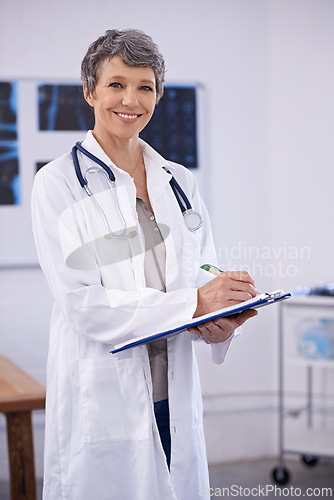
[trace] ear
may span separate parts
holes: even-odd
[[[85,83],[83,83],[83,91],[84,97],[86,101],[90,106],[94,107],[93,98],[92,94],[89,93]]]

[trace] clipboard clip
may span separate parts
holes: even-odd
[[[284,291],[282,290],[275,290],[277,291],[269,292],[265,292],[265,298],[275,298],[279,297],[284,294]]]

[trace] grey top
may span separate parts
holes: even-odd
[[[145,240],[145,247],[144,270],[146,282],[146,286],[152,288],[165,292],[165,274],[166,252],[163,238],[154,216],[146,202],[140,198],[137,198],[136,206],[139,222],[143,232]],[[150,362],[153,390],[153,401],[156,402],[168,398],[168,384],[167,371],[168,367],[167,352],[167,339],[160,339],[147,344],[147,346]]]

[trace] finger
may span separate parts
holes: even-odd
[[[200,325],[198,325],[198,329],[203,336],[204,336],[210,333],[211,329],[211,327],[213,324],[213,322],[211,320]]]
[[[189,330],[187,331],[193,334],[203,336],[203,335],[208,333],[209,332],[209,328],[205,327],[206,323],[204,324],[203,322],[203,324],[192,327],[190,327],[186,330]],[[206,322],[209,323],[211,322]]]
[[[211,335],[210,329],[204,326],[204,323],[203,325],[199,325],[196,327],[191,327],[191,328],[187,330],[191,333],[199,336],[202,337],[205,342],[210,343],[210,339]]]
[[[203,328],[202,333],[203,331],[203,335],[213,335],[220,334],[222,329],[221,325],[213,320],[214,321],[210,321],[206,322],[203,326],[206,328]]]
[[[243,324],[250,318],[256,316],[258,312],[255,310],[250,309],[237,314],[226,317],[208,321],[196,327],[192,327],[188,329],[189,332],[200,336],[208,343],[216,343],[223,342],[228,339],[235,329]]]
[[[189,333],[197,335],[199,334],[199,331],[197,327],[190,327],[187,329]]]
[[[252,297],[256,296],[257,292],[256,288],[252,284],[239,281],[231,281],[231,290],[237,291],[241,291],[245,293],[247,293]]]
[[[220,286],[222,285],[229,290],[234,291],[240,291],[250,294],[247,296],[241,300],[247,300],[247,298],[251,298],[256,296],[257,292],[253,282],[246,281],[235,279],[231,276],[232,272],[230,273],[228,272],[223,275],[217,277],[216,283],[213,282],[216,280],[212,280],[213,287],[216,284]]]
[[[242,325],[249,319],[256,316],[258,313],[258,311],[254,309],[248,309],[236,315],[235,318],[233,318],[234,321],[237,326],[238,327]]]
[[[246,271],[227,271],[220,275],[221,276],[227,276],[233,280],[235,281],[239,281],[247,283],[254,285],[254,280],[252,276]]]
[[[234,330],[243,325],[246,321],[252,317],[256,316],[259,313],[255,310],[249,309],[249,310],[222,318],[218,318],[217,320],[214,320],[216,325],[219,325],[222,330],[225,330],[230,329]]]
[[[251,293],[247,291],[233,290],[230,290],[226,291],[219,291],[219,292],[215,298],[216,300],[215,301],[220,298],[222,303],[222,307],[225,307],[240,304],[238,303],[243,302],[250,299],[254,297]]]
[[[242,302],[246,300],[248,300],[255,297],[256,295],[255,289],[253,290],[235,290],[231,289],[228,293],[228,298],[227,300],[233,301],[236,303]]]
[[[218,326],[211,321],[204,324],[199,329],[199,334],[207,343],[212,344],[222,342],[226,340],[232,333],[233,331],[229,324],[229,329],[223,329]]]

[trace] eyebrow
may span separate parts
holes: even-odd
[[[106,81],[113,80],[122,80],[126,79],[126,77],[119,75],[114,75],[109,77],[108,78],[107,76]],[[155,84],[154,80],[148,79],[142,79],[144,80],[140,80],[141,85],[142,84],[146,84],[155,85]]]
[[[141,83],[145,83],[153,85],[156,83],[152,80],[141,80]]]

